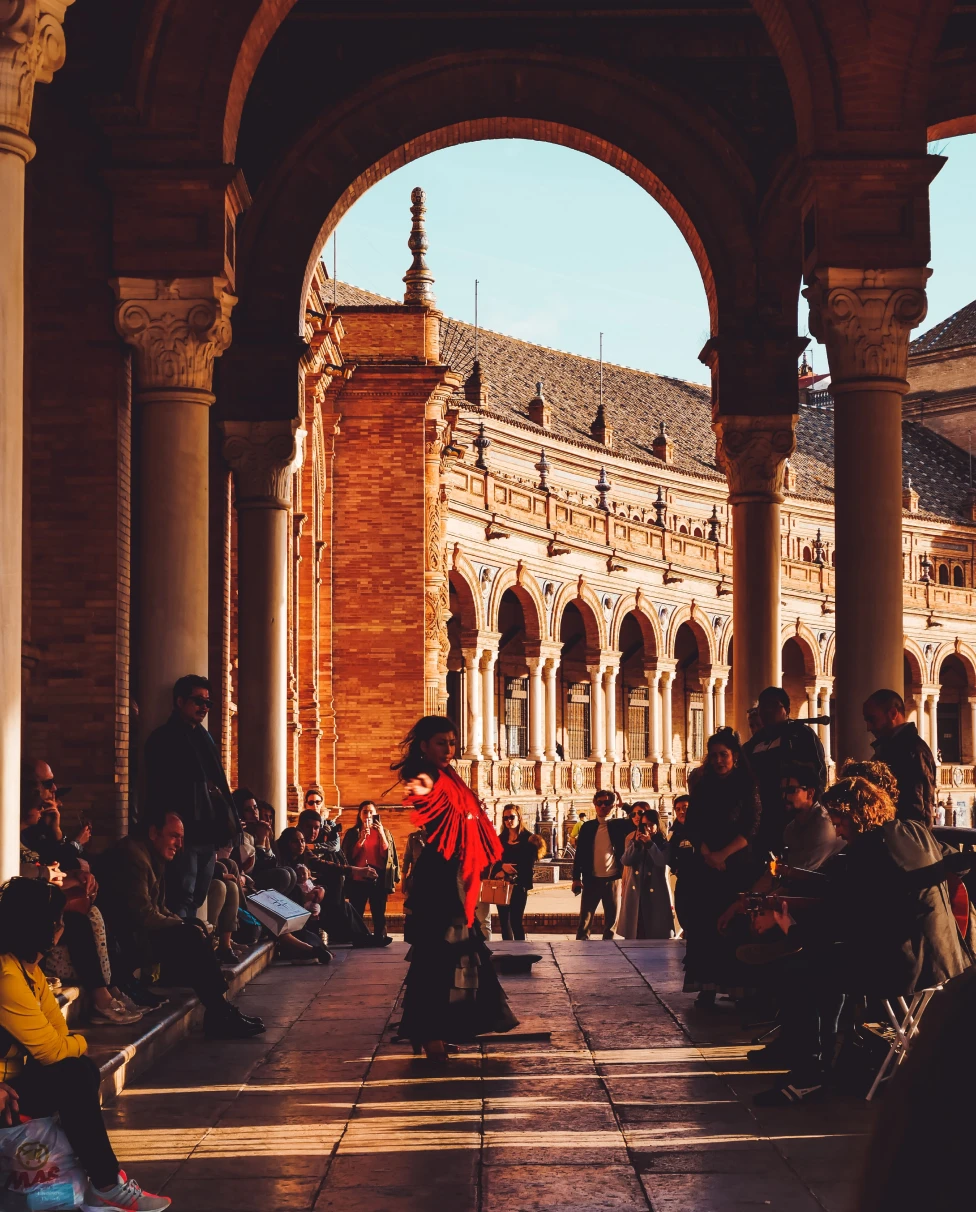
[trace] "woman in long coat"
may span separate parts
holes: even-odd
[[[667,876],[668,849],[666,840],[661,831],[658,813],[649,807],[641,807],[636,828],[627,838],[623,855],[623,875],[621,883],[621,907],[616,926],[617,932],[627,939],[667,939],[673,935],[674,918]]]

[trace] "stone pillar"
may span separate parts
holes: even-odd
[[[0,520],[0,775],[0,880],[19,873],[19,823],[22,693],[23,521],[24,408],[23,393],[24,343],[24,230],[25,168],[36,148],[28,136],[35,83],[50,82],[65,60],[65,45],[62,28],[65,10],[71,0],[29,0],[0,6]]]
[[[450,615],[449,588],[446,560],[446,512],[441,480],[441,457],[446,424],[439,415],[440,403],[432,403],[425,425],[425,473],[424,496],[425,522],[424,620],[425,714],[445,715],[447,703],[447,689],[446,680],[448,651],[447,622]]]
[[[649,758],[651,762],[660,762],[662,753],[661,734],[661,673],[657,669],[647,670],[647,675],[649,707]]]
[[[969,733],[965,759],[967,764],[972,764],[976,763],[976,697],[971,697],[967,700],[969,708]]]
[[[925,741],[929,746],[938,763],[938,733],[937,710],[940,693],[940,688],[935,686],[923,687],[921,692],[922,710],[919,731]]]
[[[661,670],[662,738],[661,754],[663,762],[670,764],[673,760],[672,687],[675,675],[674,669]]]
[[[497,663],[498,651],[496,645],[483,650],[481,665],[481,673],[483,692],[483,757],[487,762],[498,758],[497,732],[498,728],[495,703],[495,671]]]
[[[824,716],[830,716],[830,701],[832,693],[832,685],[824,685],[818,691],[818,714]],[[831,732],[829,724],[825,724],[818,727],[819,736],[824,748],[826,761],[829,766],[832,761],[831,746]]]
[[[208,674],[209,480],[209,416],[214,359],[225,351],[231,340],[230,313],[235,301],[222,277],[163,280],[122,278],[113,283],[118,300],[115,327],[133,349],[133,395],[140,412],[140,467],[139,486],[141,547],[139,608],[138,697],[142,737],[165,720],[170,711],[172,686],[178,677],[191,673]]]
[[[282,812],[287,801],[287,584],[290,546],[289,515],[292,476],[301,464],[305,431],[292,421],[244,422],[224,422],[224,455],[234,472],[238,521],[238,723],[239,781]]]
[[[744,736],[747,729],[747,710],[766,686],[781,684],[780,581],[781,577],[780,514],[785,463],[795,447],[795,415],[785,414],[764,416],[720,415],[715,422],[718,460],[728,478],[732,526],[733,564],[733,622],[735,651],[734,724]]]
[[[726,671],[716,677],[714,692],[714,726],[716,731],[725,726],[726,720],[725,704],[727,680],[728,676]]]
[[[591,687],[590,719],[591,723],[591,760],[598,763],[606,762],[606,707],[603,690],[604,668],[602,664],[587,665],[587,671],[590,675]]]
[[[547,761],[558,761],[558,756],[556,750],[558,713],[557,704],[560,656],[551,656],[546,660],[544,673],[545,677],[546,719],[545,746],[545,757]]]
[[[815,682],[811,682],[806,687],[807,705],[808,719],[811,719],[819,714],[818,707],[818,689]]]
[[[810,331],[826,345],[835,409],[836,616],[838,745],[843,756],[866,757],[871,753],[861,714],[864,700],[877,688],[899,689],[903,683],[902,457],[901,446],[902,398],[908,387],[906,372],[910,330],[926,316],[924,285],[930,271],[922,268],[877,271],[825,268],[814,271],[805,294],[810,302]]]
[[[715,679],[711,674],[700,678],[703,695],[703,704],[704,708],[703,715],[704,741],[707,746],[708,739],[715,733],[714,697]]]
[[[606,762],[615,764],[621,760],[617,739],[617,681],[619,665],[615,664],[605,669],[604,680],[604,691],[606,710],[606,735],[605,744]]]
[[[545,756],[545,702],[543,678],[544,657],[527,657],[526,661],[529,672],[528,714],[529,718],[529,736],[528,757],[534,761],[543,761]]]
[[[465,663],[464,667],[466,708],[465,747],[462,755],[465,759],[478,760],[482,757],[483,733],[483,701],[480,662],[480,653],[477,647],[462,647],[462,655]]]

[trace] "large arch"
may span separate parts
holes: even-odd
[[[586,633],[586,642],[588,653],[595,654],[608,648],[608,632],[606,619],[599,600],[594,591],[581,580],[564,586],[557,597],[553,607],[552,636],[559,638],[563,616],[568,605],[573,604],[579,609]]]
[[[666,655],[673,660],[678,631],[683,624],[688,624],[699,646],[700,656],[703,662],[707,659],[708,664],[718,663],[718,648],[715,636],[710,623],[703,616],[701,611],[686,605],[674,611],[669,620],[666,644]]]
[[[634,614],[643,634],[645,654],[648,659],[664,655],[664,642],[660,622],[652,606],[648,607],[633,594],[627,594],[618,601],[609,625],[609,647],[616,649],[620,649],[620,634],[623,623],[628,614]]]
[[[546,610],[543,594],[533,576],[525,570],[508,568],[498,573],[493,582],[486,613],[487,623],[490,630],[499,630],[499,614],[503,596],[508,591],[512,591],[518,599],[523,611],[525,621],[527,642],[537,644],[547,639]]]
[[[457,593],[459,605],[468,625],[479,631],[486,628],[484,600],[474,570],[465,557],[456,557],[452,568],[449,573],[449,582],[452,590]]]

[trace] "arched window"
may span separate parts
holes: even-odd
[[[965,577],[963,568],[957,564],[953,569],[953,585],[956,587],[965,587]]]
[[[941,585],[950,585],[950,574],[948,565],[943,563],[938,566],[938,583]]]
[[[803,562],[812,563],[812,552],[810,546],[804,546],[802,549],[801,558]]]
[[[682,524],[679,527],[679,533],[686,535],[688,534],[688,529],[686,525]]]
[[[703,532],[700,527],[695,527],[693,531],[693,537],[698,538],[703,538]]]

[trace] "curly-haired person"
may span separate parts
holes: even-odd
[[[943,984],[965,970],[971,963],[952,914],[941,847],[920,821],[896,819],[894,802],[886,791],[862,776],[842,778],[824,793],[822,802],[846,848],[826,865],[827,887],[822,910],[797,924],[783,901],[774,915],[776,925],[799,949],[781,961],[782,1043],[791,1072],[775,1087],[755,1097],[762,1106],[794,1103],[821,1094],[829,1071],[844,996],[910,997],[917,989]]]

